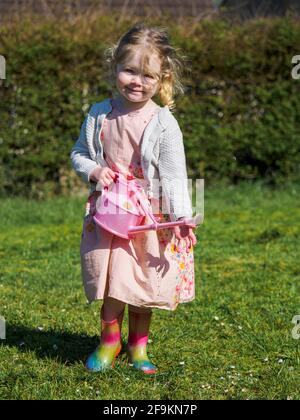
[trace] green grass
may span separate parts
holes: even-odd
[[[1,300],[0,313],[7,320],[7,339],[0,343],[0,399],[299,399],[299,381],[300,341],[292,338],[292,317],[300,313],[299,291],[300,287],[299,248],[300,226],[300,187],[296,185],[283,186],[275,191],[258,184],[252,185],[246,183],[235,187],[210,188],[205,191],[205,223],[197,230],[198,244],[195,249],[196,273],[196,300],[179,306],[175,312],[154,309],[148,353],[159,368],[158,375],[146,377],[127,366],[125,353],[119,358],[115,369],[101,374],[91,374],[85,371],[83,363],[88,353],[97,345],[99,328],[98,317],[100,302],[87,306],[81,283],[79,251],[82,218],[84,213],[84,198],[58,198],[45,202],[27,201],[19,198],[0,201],[1,232],[0,241],[0,254],[1,258],[0,281]],[[125,341],[127,332],[127,313],[123,325],[123,337]]]

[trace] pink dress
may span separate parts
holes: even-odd
[[[86,296],[89,302],[101,299],[108,296],[138,307],[146,307],[175,310],[178,304],[195,300],[194,264],[193,246],[188,253],[183,240],[181,252],[177,251],[173,229],[167,229],[156,231],[148,231],[129,240],[117,236],[107,231],[95,223],[92,217],[95,213],[95,203],[101,192],[95,191],[88,198],[83,226],[80,248],[82,276]],[[143,174],[141,165],[140,144],[145,128],[155,113],[159,111],[160,107],[151,101],[138,111],[124,113],[117,108],[114,99],[111,99],[112,110],[105,118],[100,141],[103,141],[104,158],[111,169],[136,178],[143,179]],[[170,221],[169,216],[161,213],[161,206],[157,215],[162,217],[161,221]],[[145,223],[152,222],[146,218]]]

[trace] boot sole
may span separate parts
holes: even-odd
[[[152,374],[156,374],[158,371],[158,369],[151,369],[145,370],[137,368],[134,367],[133,362],[132,364],[129,360],[128,365],[129,367],[137,371],[141,371],[142,372],[146,375]]]

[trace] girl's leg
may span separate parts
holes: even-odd
[[[123,313],[126,305],[125,303],[118,300],[110,297],[106,297],[104,300],[102,318],[107,322],[109,322],[115,319],[122,313]]]
[[[120,352],[122,347],[120,322],[122,322],[124,310],[126,304],[111,298],[105,298],[104,303],[101,309],[101,325],[102,323],[100,344],[92,354],[88,358],[86,364],[86,368],[91,371],[102,371],[108,368],[114,367],[114,363],[115,359]]]
[[[157,372],[157,368],[150,361],[147,354],[147,345],[150,325],[151,323],[152,312],[151,308],[141,308],[130,305],[128,305],[129,321],[129,327],[128,344],[127,349],[130,363],[133,364],[133,367],[144,372],[146,374],[152,374]]]
[[[122,327],[125,308],[126,304],[113,298],[108,297],[106,298],[105,298],[101,308],[100,314],[101,324],[101,331],[103,330],[104,326],[103,320],[107,321],[111,321],[117,317],[120,329],[120,333],[122,331]]]

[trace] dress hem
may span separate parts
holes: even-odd
[[[169,306],[163,306],[153,305],[149,306],[143,305],[139,305],[135,302],[130,302],[126,301],[126,302],[115,294],[109,294],[105,297],[110,297],[118,300],[126,304],[139,307],[152,308],[158,309],[162,309],[167,310],[172,312],[176,310],[179,304],[189,303],[190,302],[196,299],[194,297],[188,300],[181,301],[177,303],[176,307],[172,308]],[[100,297],[101,296],[96,296],[94,299],[90,300],[88,300],[88,304],[91,304],[96,301],[103,300],[104,298],[104,296]]]

